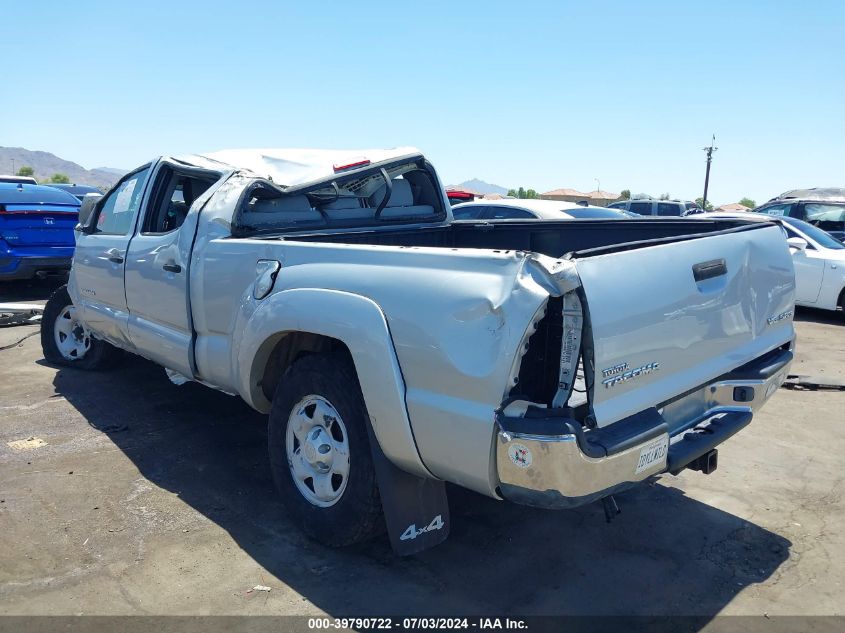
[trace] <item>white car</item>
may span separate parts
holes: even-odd
[[[594,206],[587,206],[569,202],[548,200],[528,199],[514,199],[481,200],[454,205],[452,209],[454,220],[507,220],[530,219],[552,220],[573,219],[624,219],[636,216],[623,211]]]
[[[776,219],[781,222],[787,234],[789,247],[793,257],[796,281],[796,305],[807,306],[830,310],[841,310],[845,317],[845,245],[824,230],[796,218],[783,216]],[[693,217],[702,218],[718,216],[746,219],[761,218],[757,213],[705,213]]]

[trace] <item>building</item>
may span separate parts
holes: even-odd
[[[547,200],[554,200],[578,203],[579,202],[584,202],[593,206],[600,206],[604,207],[620,199],[619,194],[598,190],[585,193],[572,189],[563,188],[557,189],[540,194],[540,199]]]
[[[739,212],[744,212],[751,211],[752,209],[741,204],[737,203],[728,203],[715,208],[716,211]]]

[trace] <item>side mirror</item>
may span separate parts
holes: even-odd
[[[808,246],[808,242],[804,239],[799,237],[792,237],[787,239],[787,244],[791,249],[795,249],[802,252],[806,250]]]
[[[79,223],[75,229],[84,232],[90,229],[89,223],[90,223],[96,205],[103,196],[101,194],[89,193],[84,196],[79,211]]]

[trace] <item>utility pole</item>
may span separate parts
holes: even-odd
[[[702,148],[707,154],[706,163],[706,171],[702,204],[702,209],[706,211],[707,199],[709,185],[710,167],[711,167],[712,155],[714,151],[718,150],[718,148],[714,146],[715,140],[715,133],[712,137],[711,146]]]

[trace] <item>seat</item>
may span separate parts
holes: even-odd
[[[368,219],[372,218],[374,211],[373,209],[363,206],[360,198],[352,196],[341,196],[336,199],[320,206],[321,209],[330,220],[353,220]]]
[[[163,222],[163,225],[160,230],[165,233],[178,228],[183,224],[188,212],[189,205],[184,202],[176,200],[171,200],[168,205]]]
[[[434,208],[430,205],[415,205],[413,190],[409,181],[400,178],[392,180],[392,187],[391,196],[381,214],[382,219],[401,217],[426,217],[434,214]],[[381,185],[369,199],[372,207],[377,208],[385,194],[385,185]]]
[[[307,224],[319,225],[324,223],[322,215],[312,207],[306,195],[293,195],[274,198],[252,200],[242,214],[240,222],[242,226],[246,226],[257,229],[268,228],[282,228],[294,225]]]

